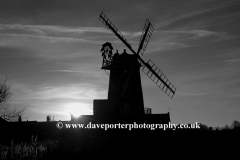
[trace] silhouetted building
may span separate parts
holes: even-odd
[[[94,100],[94,107],[93,109],[94,115],[105,116],[110,116],[108,115],[115,116],[125,115],[140,114],[144,114],[144,110],[143,95],[141,83],[140,72],[140,68],[141,66],[137,59],[136,55],[130,55],[124,51],[121,55],[115,56],[111,64],[106,66],[103,66],[102,69],[110,70],[110,76],[108,92],[108,100]],[[129,91],[127,91],[126,95],[121,95],[121,92],[124,88],[124,83],[129,80],[129,86],[125,89]],[[131,70],[132,66],[135,62],[137,67]],[[127,79],[130,73],[132,74],[131,78]]]
[[[142,88],[141,84],[140,69],[141,65],[138,61],[137,56],[129,54],[125,51],[119,55],[118,53],[114,55],[112,61],[104,66],[102,66],[102,69],[110,70],[109,86],[108,91],[108,99],[95,99],[93,102],[93,115],[85,115],[78,118],[71,116],[71,121],[76,121],[85,119],[98,121],[111,123],[118,122],[130,122],[163,123],[170,123],[170,118],[169,113],[161,114],[152,114],[151,109],[149,108],[144,108],[144,104]],[[132,67],[133,64],[136,67]],[[122,91],[125,90],[125,92]]]
[[[113,24],[103,12],[100,15],[99,20],[117,36],[126,46],[133,54],[126,53],[126,49],[120,56],[118,52],[113,55],[112,52],[113,48],[111,43],[107,42],[103,44],[101,50],[103,59],[102,68],[100,69],[109,70],[110,72],[110,76],[108,92],[108,99],[94,100],[93,103],[93,111],[95,119],[102,121],[112,121],[136,119],[147,121],[146,117],[151,120],[151,109],[144,109],[144,105],[140,73],[140,68],[142,67],[143,72],[163,91],[172,99],[177,89],[174,86],[150,59],[147,63],[141,58],[140,53],[143,55],[154,29],[150,22],[147,19],[143,29],[143,33],[140,39],[139,47],[137,51],[134,51],[131,45],[121,33]],[[159,114],[156,123],[170,123],[170,118],[169,113],[165,114]],[[71,119],[77,120],[73,116]]]

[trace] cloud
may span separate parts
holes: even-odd
[[[69,114],[69,111],[66,113],[68,106],[72,106],[72,104],[78,105],[80,109],[81,107],[86,107],[89,109],[86,109],[88,113],[92,112],[93,99],[101,99],[106,98],[106,90],[100,86],[95,84],[87,83],[71,84],[59,85],[53,86],[55,85],[45,85],[47,84],[39,85],[34,87],[29,85],[25,85],[16,81],[12,81],[11,88],[14,93],[12,104],[16,104],[24,106],[28,106],[27,109],[27,113],[29,112],[36,115],[40,113],[48,114],[54,112],[56,114],[64,115]]]
[[[0,24],[0,46],[16,46],[21,47],[25,46],[27,48],[32,48],[36,50],[45,50],[44,48],[52,49],[55,47],[56,52],[59,48],[60,53],[66,50],[73,52],[72,50],[76,50],[77,47],[81,51],[86,51],[86,48],[89,48],[88,45],[96,45],[100,46],[107,41],[111,41],[111,43],[122,44],[122,42],[108,29],[100,27],[71,27],[59,26],[37,25],[31,25],[9,24]],[[136,44],[139,42],[134,40],[134,38],[139,37],[143,33],[139,32],[132,32],[124,31],[120,33],[131,41],[129,43]],[[57,48],[51,44],[58,45],[59,43],[63,44]],[[93,50],[98,46],[92,46],[91,49]],[[47,53],[41,53],[41,55],[45,55]],[[40,47],[44,45],[46,47]]]
[[[208,11],[209,11],[209,9],[205,9],[207,10],[195,11],[183,14],[181,14],[177,16],[166,19],[162,21],[156,25],[155,24],[155,28],[156,30],[170,25],[181,20],[191,17],[204,13]]]
[[[174,42],[154,42],[149,44],[152,46],[149,46],[145,54],[156,52],[164,51],[169,50],[175,50],[180,48],[191,47],[193,46],[187,44]]]
[[[166,37],[172,37],[179,40],[179,39],[184,40],[191,40],[195,39],[196,40],[204,38],[214,38],[218,40],[226,40],[235,37],[223,32],[210,31],[210,30],[203,29],[199,29],[183,28],[177,28],[179,29],[167,30],[160,30],[156,31],[157,34],[164,35]]]
[[[223,32],[218,32],[201,29],[202,30],[198,29],[178,28],[180,29],[165,30],[161,30],[155,31],[155,33],[152,40],[150,40],[149,44],[148,51],[146,52],[162,51],[171,50],[175,50],[181,48],[192,47],[196,47],[200,45],[201,45],[218,41],[228,40],[233,38],[236,37]]]
[[[29,25],[13,24],[0,24],[0,31],[15,31],[13,30],[17,31],[15,30],[24,31],[35,33],[41,35],[45,35],[45,32],[38,28],[30,27]]]
[[[229,60],[224,61],[230,63],[235,63],[240,62],[240,59],[231,59]]]
[[[221,37],[225,35],[225,33],[216,32],[212,31],[205,30],[201,29],[203,30],[192,29],[194,30],[188,29],[178,29],[174,30],[170,30],[168,31],[162,30],[157,31],[160,32],[161,32],[169,34],[177,34],[188,35],[192,36],[196,38],[200,38],[212,36],[217,36]]]
[[[77,33],[94,32],[107,33],[111,33],[111,31],[105,28],[101,27],[67,27],[63,26],[45,25],[30,25],[12,24],[0,24],[0,30],[15,30],[30,31],[38,33],[45,34],[46,32],[61,33],[66,33],[64,32],[73,33]]]
[[[227,9],[232,9],[229,7],[233,7],[239,5],[239,0],[235,0],[234,1],[224,2],[218,1],[220,2],[214,3],[210,1],[200,1],[198,2],[194,1],[189,3],[183,4],[179,4],[179,7],[176,8],[172,7],[176,9],[171,12],[166,12],[166,13],[163,20],[162,18],[160,21],[161,22],[154,26],[157,29],[165,27],[170,27],[171,25],[175,28],[179,22],[185,22],[185,23],[181,23],[181,25],[188,26],[192,24],[197,20],[198,20],[198,28],[200,23],[202,25],[204,23],[201,18],[199,20],[199,16],[205,15],[209,15],[207,19],[211,19],[214,15],[216,17],[220,15],[215,13],[218,10],[223,10],[222,14],[223,13],[225,13]],[[193,21],[189,23],[188,22],[186,23],[185,20],[188,20]],[[221,17],[226,16],[225,14]],[[206,21],[206,17],[204,20]]]
[[[106,74],[103,72],[98,72],[90,71],[84,70],[86,71],[74,70],[49,70],[44,72],[61,72],[74,73],[81,73],[94,74]]]
[[[4,32],[3,33],[7,31],[11,33],[10,31],[13,31],[11,32],[18,30],[18,31],[27,32],[30,34],[46,36],[50,34],[81,34],[79,35],[86,33],[93,33],[98,34],[96,33],[109,34],[114,34],[109,29],[101,27],[68,27],[62,26],[44,25],[30,25],[12,24],[0,24],[0,31]],[[134,38],[139,36],[143,33],[141,32],[134,32],[122,31],[121,34],[129,38]]]
[[[50,43],[65,42],[70,42],[68,43],[75,42],[83,42],[87,43],[100,44],[104,42],[102,42],[89,40],[77,38],[61,37],[55,37],[47,36],[37,35],[21,34],[4,34],[0,33],[0,36],[6,36],[10,38],[32,38],[39,39],[45,41],[52,42]]]
[[[95,83],[93,88],[92,84],[86,83],[83,83],[79,84],[73,84],[57,86],[49,86],[43,87],[37,91],[35,93],[34,99],[35,98],[43,100],[58,99],[73,99],[71,98],[80,99],[93,99],[98,97],[99,98],[101,97],[103,93],[99,92],[97,92],[97,88],[94,87],[96,86]]]
[[[128,32],[124,31],[120,33],[122,34],[122,35],[127,37],[132,38],[138,37],[142,35],[142,32]]]

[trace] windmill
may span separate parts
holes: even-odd
[[[141,84],[140,69],[142,66],[142,71],[164,92],[172,99],[177,89],[174,86],[150,59],[147,63],[141,58],[140,54],[143,56],[154,29],[149,20],[146,20],[139,43],[139,47],[137,51],[133,50],[130,43],[126,39],[107,17],[103,12],[100,15],[99,20],[117,36],[126,46],[133,54],[126,53],[126,49],[120,56],[118,52],[112,56],[112,51],[110,56],[107,60],[105,55],[103,61],[102,69],[106,70],[110,70],[110,78],[109,85],[108,100],[104,101],[96,100],[94,103],[94,114],[98,115],[101,112],[107,113],[115,115],[144,114],[144,110],[142,90]],[[110,43],[106,42],[103,46],[113,49]],[[151,110],[147,109],[145,112],[146,115],[146,111],[151,114]]]

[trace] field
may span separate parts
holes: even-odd
[[[224,154],[231,155],[236,154],[238,149],[235,146],[239,145],[239,128],[235,129],[214,130],[204,129],[195,130],[191,129],[183,130],[176,130],[174,131],[170,130],[158,132],[153,131],[151,132],[133,132],[129,131],[123,132],[118,132],[118,131],[110,133],[106,131],[102,132],[97,132],[91,133],[87,131],[84,132],[69,130],[63,133],[43,137],[43,135],[33,135],[28,137],[28,140],[22,141],[21,137],[16,138],[16,141],[13,139],[7,143],[0,145],[0,160],[11,159],[71,159],[75,158],[80,159],[110,157],[113,159],[118,158],[135,157],[145,157],[152,158],[156,156],[181,157],[185,157],[186,155],[193,154],[198,157],[204,157],[208,155],[211,155],[215,157]]]

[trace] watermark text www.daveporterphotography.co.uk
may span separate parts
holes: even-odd
[[[179,129],[199,129],[200,127],[200,123],[197,122],[192,124],[174,124],[169,122],[168,124],[155,124],[139,123],[139,124],[135,122],[132,124],[123,124],[119,123],[115,124],[98,124],[89,122],[88,124],[84,124],[78,123],[77,124],[73,123],[70,124],[70,123],[57,122],[55,126],[59,129],[102,129],[106,130],[111,129],[126,129],[130,130],[135,129],[143,129],[156,130],[160,129],[165,130],[170,129],[174,130]]]

